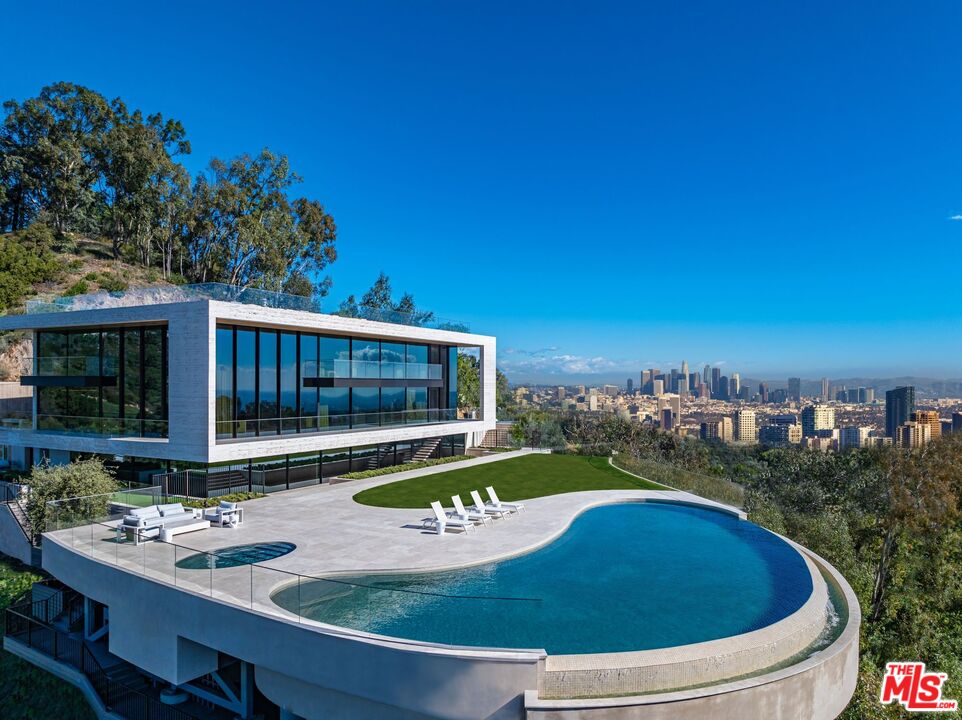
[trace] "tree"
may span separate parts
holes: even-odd
[[[434,319],[434,312],[418,309],[411,293],[405,293],[397,302],[393,299],[390,278],[382,271],[372,287],[364,294],[359,303],[353,294],[341,303],[338,312],[342,316],[401,323],[416,326],[422,326]]]
[[[187,242],[188,276],[202,282],[215,280],[243,288],[252,287],[278,291],[295,278],[308,277],[319,272],[336,259],[336,227],[332,218],[318,202],[304,198],[290,199],[286,191],[301,179],[290,170],[288,159],[264,149],[257,157],[243,155],[229,161],[211,160],[208,176],[200,175],[194,183],[192,225]]]
[[[27,511],[34,532],[42,533],[59,523],[67,522],[88,524],[95,521],[102,521],[107,515],[110,503],[109,494],[118,490],[118,485],[112,473],[107,470],[100,459],[93,458],[62,465],[35,465],[27,481],[29,492]],[[51,501],[68,500],[53,511],[48,505]]]
[[[96,193],[95,184],[99,175],[98,155],[101,151],[105,135],[112,122],[112,111],[104,96],[82,86],[62,82],[43,88],[38,96],[21,103],[11,100],[3,103],[6,116],[0,130],[0,177],[5,190],[5,201],[0,218],[1,225],[14,231],[24,228],[36,218],[46,215],[57,232],[88,230],[95,226]]]

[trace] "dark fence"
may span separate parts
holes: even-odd
[[[5,610],[5,635],[60,662],[67,664],[84,674],[88,679],[107,709],[130,720],[196,720],[195,716],[175,707],[163,704],[158,698],[110,677],[84,642],[79,638],[68,634],[39,619],[50,617],[55,610],[48,605],[53,599],[21,603]],[[81,604],[61,599],[61,605],[68,605],[66,612]]]

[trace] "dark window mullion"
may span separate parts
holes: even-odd
[[[260,435],[261,408],[260,391],[260,329],[255,327],[254,332],[254,391],[255,409],[255,437]]]
[[[139,416],[140,436],[143,437],[145,432],[146,402],[146,396],[145,387],[146,383],[145,360],[146,332],[144,327],[138,328],[139,340]]]
[[[237,329],[234,325],[231,329],[232,353],[232,367],[231,371],[232,375],[231,410],[230,412],[231,424],[231,437],[237,438],[238,410],[239,403],[237,389]]]
[[[295,388],[295,432],[299,433],[301,428],[301,349],[302,335],[300,331],[296,331]]]
[[[275,406],[276,423],[275,434],[281,434],[282,419],[281,402],[281,384],[282,368],[281,361],[282,331],[276,331],[275,374],[276,401]]]

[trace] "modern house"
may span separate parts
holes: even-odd
[[[310,298],[209,284],[83,296],[30,304],[26,314],[0,318],[0,329],[32,332],[34,357],[26,362],[20,384],[33,387],[32,412],[8,412],[0,421],[0,445],[13,468],[27,468],[38,462],[65,463],[80,455],[98,454],[113,463],[121,480],[148,483],[161,473],[169,491],[201,497],[249,487],[271,491],[324,482],[340,474],[419,459],[461,454],[495,427],[495,338],[467,333],[463,326],[384,312],[361,318],[322,313]],[[457,354],[464,347],[479,359],[480,407],[458,409]]]

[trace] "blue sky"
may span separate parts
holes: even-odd
[[[425,306],[499,336],[500,363],[513,380],[627,376],[643,366],[714,362],[753,376],[887,374],[962,376],[962,305],[959,301],[962,217],[962,5],[954,2],[560,3],[277,3],[265,6],[208,3],[116,4],[13,5],[5,10],[5,56],[16,70],[0,77],[0,97],[23,99],[53,80],[73,81],[183,121],[195,150],[188,167],[200,171],[210,158],[269,148],[287,154],[304,180],[301,191],[324,202],[339,224],[339,259],[331,268],[336,299],[368,287],[381,269]]]

